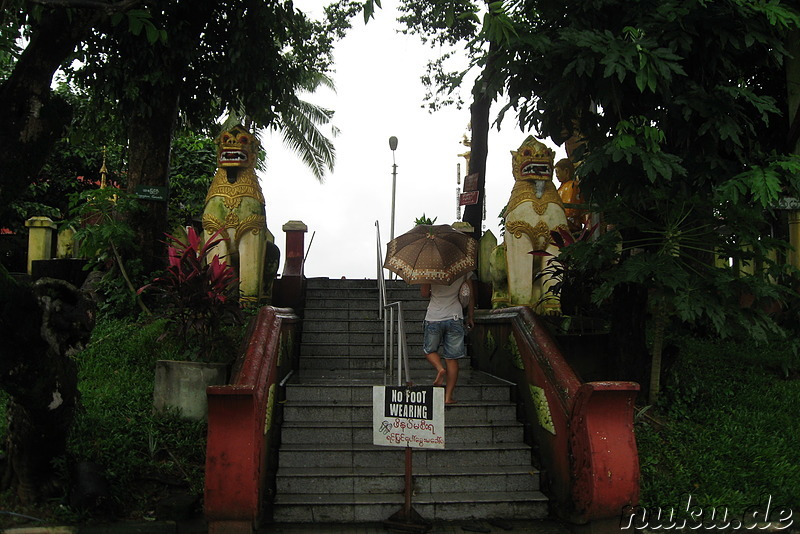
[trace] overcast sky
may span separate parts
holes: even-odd
[[[336,45],[334,79],[337,93],[320,92],[305,99],[335,110],[334,124],[342,131],[334,140],[337,157],[336,167],[321,185],[294,153],[284,147],[278,135],[265,134],[261,142],[267,153],[267,171],[259,174],[266,201],[267,223],[281,252],[281,272],[285,255],[285,236],[281,228],[288,220],[300,220],[309,227],[304,241],[308,252],[305,273],[307,277],[352,278],[376,278],[376,220],[380,226],[382,252],[390,236],[392,192],[392,152],[388,144],[391,136],[399,138],[394,156],[397,167],[395,198],[395,237],[411,229],[415,219],[423,215],[437,219],[435,224],[450,224],[457,220],[457,164],[461,163],[462,187],[466,166],[461,154],[468,150],[462,143],[464,134],[468,134],[469,110],[449,108],[431,114],[423,108],[424,89],[420,81],[427,61],[437,53],[413,37],[398,34],[396,0],[382,0],[383,7],[366,26],[360,16],[346,37]],[[486,183],[487,210],[483,229],[490,230],[500,239],[498,214],[508,200],[513,182],[510,151],[518,148],[528,134],[519,130],[509,113],[499,133],[494,127],[490,135]],[[320,0],[295,0],[299,9],[317,9]]]

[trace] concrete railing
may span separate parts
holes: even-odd
[[[592,382],[582,383],[538,318],[525,306],[476,313],[476,326],[472,336],[472,358],[474,367],[516,383],[518,399],[524,407],[525,417],[546,476],[555,514],[577,523],[619,519],[625,506],[639,504],[639,464],[633,425],[634,403],[640,385],[632,382]]]
[[[208,387],[208,432],[205,477],[205,514],[209,527],[209,533],[223,533],[227,534],[250,533],[260,524],[270,478],[275,475],[273,461],[277,445],[276,434],[277,428],[279,383],[291,369],[299,344],[298,334],[300,319],[289,309],[267,307],[261,309],[251,326],[244,357],[237,362],[229,385]]]

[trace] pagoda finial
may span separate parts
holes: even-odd
[[[100,170],[100,178],[101,176],[100,187],[101,189],[105,189],[107,186],[107,175],[108,173],[106,165],[106,146],[103,146],[103,157],[102,164]]]

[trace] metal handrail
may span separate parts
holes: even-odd
[[[411,383],[408,359],[408,353],[402,305],[400,301],[387,303],[386,288],[383,270],[383,260],[379,224],[376,220],[377,252],[377,272],[379,317],[383,318],[384,324],[383,332],[384,336],[384,383],[390,381],[393,375],[394,348],[396,343],[398,356],[397,361],[397,386],[403,385],[402,377],[405,370],[405,383]],[[395,310],[397,310],[397,319],[395,323]],[[395,324],[398,328],[395,335]],[[389,312],[387,317],[386,312],[387,308]]]

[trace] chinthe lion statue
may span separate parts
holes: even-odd
[[[202,224],[207,239],[219,231],[223,241],[215,247],[214,252],[235,268],[239,279],[239,296],[241,305],[258,304],[269,300],[272,282],[277,271],[279,254],[272,235],[266,226],[265,201],[255,171],[255,164],[259,149],[259,142],[247,129],[239,124],[222,132],[216,140],[218,168],[207,194],[202,220]]]
[[[512,151],[512,169],[515,182],[505,212],[505,240],[493,258],[494,270],[501,273],[504,262],[508,285],[493,295],[493,306],[500,307],[511,305],[533,306],[537,312],[547,314],[560,313],[559,301],[548,294],[548,287],[555,282],[550,277],[540,274],[545,267],[548,258],[530,254],[531,251],[545,251],[558,255],[558,249],[551,244],[551,231],[561,228],[567,229],[567,220],[563,204],[552,181],[554,152],[532,136],[528,136],[517,151]]]

